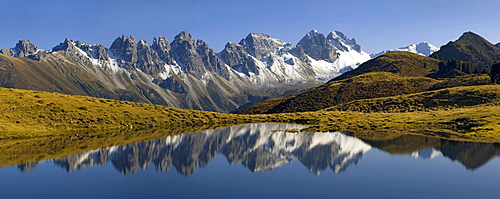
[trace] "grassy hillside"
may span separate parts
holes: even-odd
[[[282,98],[265,101],[253,106],[238,111],[239,114],[266,113],[295,112],[314,111],[359,99],[375,98],[420,92],[427,90],[439,81],[430,78],[420,77],[404,77],[393,73],[383,72],[374,72],[353,77],[345,80],[333,81],[305,92],[294,96],[289,96]]]
[[[481,65],[486,68],[490,66],[496,62],[500,61],[500,48],[494,45],[482,37],[474,33],[470,32],[466,32],[457,40],[453,42],[450,42],[441,48],[441,49],[430,56],[434,58],[443,60],[456,59],[463,61]]]
[[[478,105],[461,107],[449,106],[421,111],[407,112],[397,111],[387,112],[373,111],[366,113],[359,111],[328,111],[324,110],[313,112],[288,113],[261,115],[241,115],[185,110],[155,105],[45,92],[0,88],[0,166],[17,164],[57,157],[84,151],[160,138],[171,135],[193,132],[239,124],[257,122],[297,123],[310,126],[306,131],[338,131],[374,140],[393,138],[408,134],[416,134],[445,139],[491,142],[500,142],[500,103],[498,103],[498,86],[478,86],[474,87],[464,87],[464,93],[458,89],[437,90],[423,95],[422,99],[431,94],[448,95],[451,100],[460,95],[464,99],[471,99],[470,96],[490,97],[491,99],[480,101]],[[411,100],[418,99],[418,96],[402,96],[399,98]],[[391,98],[385,98],[372,101],[378,103]]]
[[[26,89],[43,91],[56,92],[68,94],[86,95],[90,92],[95,91],[99,91],[104,94],[99,97],[118,98],[116,94],[108,90],[108,91],[103,90],[103,86],[97,79],[87,72],[85,71],[76,64],[71,62],[53,61],[42,62],[24,58],[15,58],[0,54],[0,82],[2,87]]]
[[[437,71],[440,60],[408,52],[400,51],[393,51],[385,54],[381,56],[364,63],[354,70],[345,73],[333,79],[332,81],[341,80],[345,79],[359,75],[371,72],[389,72],[401,75],[401,76],[418,77],[423,77],[428,75]]]
[[[210,125],[227,124],[240,123],[244,121],[244,117],[238,117],[210,112],[194,111],[147,104],[96,98],[47,92],[0,88],[0,139],[25,138],[42,137],[46,136],[63,135],[68,131],[85,131],[96,132],[104,130],[115,130],[128,129],[136,127],[142,128],[165,127]]]
[[[347,111],[370,112],[404,112],[423,111],[436,110],[454,107],[461,107],[492,103],[500,103],[500,85],[484,85],[482,86],[475,86],[457,87],[439,90],[425,92],[398,96],[381,98],[358,100],[335,106],[325,109],[329,111]]]
[[[323,85],[295,95],[264,101],[235,112],[239,114],[263,114],[287,112],[291,112],[314,111],[355,100],[392,96],[453,87],[464,86],[485,85],[491,83],[491,77],[476,70],[477,65],[460,61],[456,59],[445,61],[441,61],[412,53],[396,51],[397,52],[390,52],[386,54],[363,64],[355,70],[345,73]]]

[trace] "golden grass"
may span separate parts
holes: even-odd
[[[171,135],[187,133],[239,124],[261,122],[294,123],[308,125],[310,131],[337,131],[374,140],[395,138],[405,134],[415,134],[454,140],[486,142],[500,142],[500,104],[497,100],[473,106],[457,107],[443,107],[423,111],[403,112],[371,112],[365,113],[358,111],[324,111],[255,115],[221,114],[220,113],[186,110],[155,105],[60,94],[56,93],[0,88],[0,166],[17,164],[58,157],[84,151],[160,138]]]

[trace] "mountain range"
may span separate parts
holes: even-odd
[[[223,50],[217,53],[201,40],[196,40],[187,32],[181,32],[170,42],[163,36],[153,39],[152,45],[148,45],[146,41],[123,35],[114,40],[109,48],[101,44],[91,44],[67,39],[50,50],[43,50],[26,40],[19,41],[13,49],[0,49],[0,86],[5,87],[57,92],[164,105],[175,107],[222,112],[230,112],[245,106],[267,99],[303,91],[322,84],[334,77],[357,67],[362,63],[370,59],[370,55],[362,51],[356,41],[337,31],[331,32],[326,36],[314,30],[305,35],[296,45],[273,38],[265,34],[250,34],[238,43],[228,42]]]
[[[373,140],[353,137],[336,132],[301,132],[289,133],[282,130],[287,129],[301,128],[304,126],[285,124],[252,124],[229,127],[215,130],[173,136],[144,142],[98,149],[49,160],[42,162],[51,162],[69,172],[73,172],[90,167],[101,166],[111,163],[117,171],[126,174],[134,173],[141,169],[146,169],[153,165],[156,171],[165,172],[173,168],[179,173],[186,176],[192,175],[196,169],[200,169],[208,165],[218,155],[223,155],[230,164],[241,164],[253,172],[265,172],[297,160],[309,170],[318,175],[328,169],[336,173],[342,172],[360,161],[364,154],[375,147],[393,154],[408,154],[415,158],[428,159],[441,155],[452,160],[457,160],[468,169],[473,170],[478,168],[500,154],[498,148],[492,143],[479,143],[457,142],[413,135],[405,135],[386,140]],[[39,166],[40,161],[18,165],[19,169],[23,172],[28,172]],[[471,153],[476,154],[472,158]]]
[[[223,50],[217,53],[201,40],[196,40],[187,32],[181,32],[170,42],[163,36],[153,39],[152,45],[148,45],[146,41],[123,35],[114,40],[109,48],[101,44],[89,44],[68,39],[49,50],[43,50],[26,40],[19,41],[13,49],[0,49],[0,86],[5,87],[46,91],[156,104],[189,109],[222,112],[233,112],[267,99],[273,99],[273,103],[279,102],[280,106],[269,109],[279,110],[287,106],[292,112],[299,103],[302,110],[316,110],[334,105],[327,101],[345,102],[358,98],[351,95],[338,98],[330,95],[333,91],[322,90],[335,82],[371,72],[391,72],[405,77],[452,78],[465,75],[489,74],[491,64],[500,61],[500,49],[475,33],[466,32],[457,40],[449,43],[439,49],[426,42],[370,55],[362,51],[358,43],[337,30],[326,35],[314,30],[307,33],[296,45],[262,34],[251,33],[238,43],[228,42]],[[419,89],[402,90],[394,85],[386,88],[396,88],[391,92],[379,92],[374,88],[367,94],[359,86],[375,86],[360,84],[342,84],[337,94],[357,92],[365,98],[389,96],[426,90]],[[481,80],[480,84],[469,81],[463,85],[485,84]],[[381,95],[368,95],[377,92]],[[437,86],[427,85],[429,89]],[[269,106],[269,102],[264,102],[265,106]],[[297,103],[291,107],[293,100]],[[318,102],[324,105],[317,107]],[[312,105],[304,106],[304,102]],[[460,85],[455,81],[454,86]],[[297,96],[290,94],[301,93]]]
[[[319,132],[315,133],[305,132],[292,133],[283,131],[289,129],[300,129],[305,126],[286,124],[249,124],[202,132],[178,135],[140,143],[104,148],[72,155],[51,160],[56,164],[70,172],[92,166],[101,165],[111,162],[117,170],[123,173],[134,173],[141,168],[146,169],[152,162],[157,171],[166,172],[173,166],[177,172],[187,176],[191,175],[198,168],[206,166],[219,154],[224,155],[230,164],[242,164],[253,172],[265,172],[285,164],[298,160],[312,172],[318,174],[327,169],[331,169],[335,173],[342,172],[350,166],[357,163],[371,147],[359,139],[336,132],[328,133]],[[22,171],[28,171],[34,168],[38,163],[28,163],[19,166]]]
[[[405,94],[416,93],[443,88],[490,84],[494,74],[490,74],[491,64],[500,61],[500,49],[475,33],[467,32],[454,42],[450,42],[428,57],[412,53],[400,51],[392,51],[370,60],[364,63],[355,69],[334,78],[325,84],[301,93],[261,102],[252,106],[241,109],[237,113],[245,114],[314,111],[333,106],[358,100],[393,96]]]

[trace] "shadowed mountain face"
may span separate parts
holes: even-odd
[[[283,97],[278,99],[268,100],[243,109],[237,112],[239,114],[255,114],[284,113],[311,111],[315,111],[349,102],[355,100],[385,97],[406,94],[421,92],[425,91],[438,81],[433,79],[424,77],[404,77],[393,73],[385,72],[379,72],[377,73],[369,73],[353,77],[348,79],[336,81],[332,81],[320,86],[299,94]]]
[[[457,40],[449,43],[441,47],[440,50],[434,53],[429,57],[431,57],[443,60],[456,59],[463,61],[472,63],[487,68],[496,62],[500,61],[500,48],[499,48],[475,33],[470,32],[466,32]]]
[[[94,166],[101,166],[111,163],[117,171],[126,174],[153,166],[157,171],[166,172],[171,168],[186,176],[192,175],[196,170],[205,167],[218,155],[222,155],[231,164],[241,164],[253,172],[265,172],[297,160],[309,170],[316,174],[329,170],[339,173],[358,163],[366,152],[375,147],[393,154],[408,154],[415,158],[432,159],[440,155],[460,162],[470,171],[478,168],[500,154],[499,146],[489,143],[471,143],[450,141],[411,135],[406,135],[387,140],[371,140],[366,138],[360,139],[339,133],[312,133],[308,132],[288,133],[283,129],[299,129],[304,127],[297,125],[271,124],[250,124],[202,132],[173,136],[150,141],[89,151],[64,157],[48,160],[70,172]],[[34,162],[17,166],[23,172],[28,172],[37,167],[40,163]]]
[[[219,154],[224,155],[230,164],[242,164],[253,172],[264,172],[288,163],[298,160],[311,171],[318,174],[325,170],[330,169],[336,173],[344,170],[351,165],[356,164],[371,147],[358,139],[339,133],[287,133],[282,130],[302,128],[304,126],[294,125],[272,124],[253,124],[249,125],[235,126],[221,129],[175,136],[139,143],[122,146],[117,146],[90,151],[51,160],[55,164],[65,169],[69,172],[92,166],[103,165],[111,162],[117,171],[127,174],[135,172],[141,168],[146,168],[152,164],[157,171],[165,172],[171,168],[184,175],[191,175],[197,169],[208,165],[213,158]],[[36,167],[38,163],[30,163],[18,166],[23,171],[28,171]]]

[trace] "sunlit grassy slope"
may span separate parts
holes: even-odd
[[[116,130],[136,128],[168,128],[180,126],[190,126],[232,124],[245,122],[245,117],[237,117],[230,115],[211,112],[206,112],[180,109],[162,106],[88,97],[36,91],[0,88],[0,139],[27,138],[61,135],[67,132],[79,131],[86,132],[91,132],[107,130]]]
[[[500,101],[500,85],[483,85],[458,87],[390,97],[356,100],[315,112],[260,115],[249,115],[227,114],[179,109],[170,107],[71,95],[35,91],[0,88],[0,140],[72,135],[76,132],[81,136],[107,136],[101,132],[117,131],[128,129],[148,129],[197,128],[201,126],[210,126],[215,127],[254,122],[281,122],[309,124],[323,130],[335,130],[355,132],[360,131],[378,131],[401,130],[410,128],[445,129],[476,137],[482,135],[495,138],[500,136],[498,128],[500,111],[498,105]],[[393,118],[389,121],[384,119],[388,117]]]

